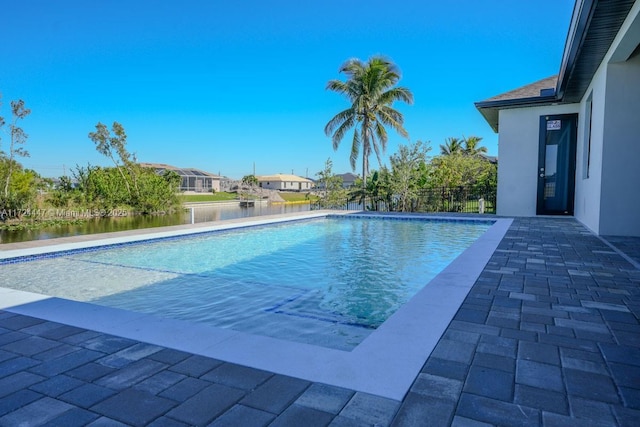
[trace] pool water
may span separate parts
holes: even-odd
[[[492,223],[484,221],[393,220],[364,217],[331,217],[266,226],[237,229],[65,254],[55,257],[3,265],[0,286],[50,295],[162,316],[206,323],[224,328],[345,350],[354,348],[488,229]]]

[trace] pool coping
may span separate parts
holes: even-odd
[[[352,351],[344,351],[234,331],[186,321],[165,318],[5,288],[0,288],[0,309],[168,347],[276,373],[364,392],[400,401],[404,396],[512,223],[512,219],[490,217],[494,223],[485,233],[366,339]],[[328,212],[320,211],[237,220],[223,221],[198,227],[173,227],[169,230],[140,233],[121,233],[122,237],[109,236],[92,240],[41,245],[35,248],[12,249],[0,253],[0,258],[6,258],[41,253],[107,244],[176,236],[196,232],[205,232],[327,216]],[[397,218],[419,218],[455,220],[487,221],[487,217],[393,215]]]

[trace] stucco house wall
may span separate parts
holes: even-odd
[[[261,188],[278,190],[283,191],[306,191],[311,189],[313,185],[313,181],[300,177],[294,175],[278,174],[279,175],[261,176],[257,176],[258,181]]]
[[[605,104],[605,122],[603,131],[605,142],[603,153],[603,162],[600,234],[607,235],[627,234],[629,232],[640,237],[640,54],[633,60],[623,64],[610,64],[607,71],[607,90]]]
[[[570,105],[546,106],[527,108],[520,108],[500,110],[499,115],[500,130],[499,135],[498,187],[497,192],[497,214],[507,216],[536,216],[538,173],[538,160],[540,116],[558,114],[567,114],[578,113],[579,104],[568,104]]]
[[[606,86],[604,76],[604,70],[599,70],[596,74],[580,105],[577,141],[576,164],[576,183],[574,203],[574,216],[589,228],[596,232],[599,228],[600,214],[602,171],[603,131],[605,105],[604,101]]]
[[[575,217],[596,233],[603,235],[618,235],[623,234],[640,236],[640,144],[638,140],[640,133],[640,55],[637,45],[640,35],[640,3],[636,3],[593,78],[581,102],[577,154],[575,210]],[[590,140],[589,135],[589,102],[592,106]]]
[[[307,182],[293,181],[266,181],[264,182],[260,182],[260,186],[264,188],[280,190],[285,191],[302,191],[311,189],[311,184]]]

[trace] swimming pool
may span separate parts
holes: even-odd
[[[0,308],[7,311],[184,351],[275,373],[350,389],[401,401],[409,388],[512,223],[512,219],[495,217],[493,225],[477,240],[355,348],[347,351],[231,330],[201,323],[168,318],[7,288],[0,286]],[[0,245],[0,260],[38,257],[69,250],[88,249],[96,246],[128,244],[132,242],[238,228],[275,224],[300,219],[321,218],[336,212],[315,211],[306,213],[280,215],[262,218],[250,218],[211,223],[166,227],[162,229],[128,231],[95,236],[77,236],[47,241]],[[457,216],[453,219],[474,221],[478,219]],[[395,219],[416,217],[396,214]],[[430,219],[437,219],[442,217],[424,215]]]
[[[492,225],[491,221],[465,221],[395,218],[376,216],[334,216],[275,225],[209,233],[106,247],[100,247],[27,258],[4,266],[0,286],[173,318],[206,323],[214,326],[350,351],[394,313]]]

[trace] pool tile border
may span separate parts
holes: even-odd
[[[189,230],[189,232],[170,232],[172,233],[160,232],[146,235],[142,238],[132,237],[99,240],[75,244],[61,245],[58,247],[55,245],[43,247],[50,249],[45,252],[41,250],[33,252],[31,249],[24,249],[13,251],[0,252],[0,265],[28,262],[40,259],[48,259],[81,253],[92,252],[104,249],[108,249],[153,242],[173,240],[188,237],[194,237],[209,234],[219,233],[240,228],[252,228],[269,226],[275,223],[297,222],[310,220],[327,216],[326,214],[322,215],[317,215],[301,218],[288,218],[277,221],[270,222],[260,221],[253,221],[245,224],[232,226],[217,225],[198,230]]]
[[[104,307],[4,288],[0,288],[0,309],[121,336],[290,376],[369,393],[396,400],[402,399],[511,224],[512,219],[494,218],[494,223],[484,234],[407,303],[351,352],[337,350],[254,335],[188,322]],[[285,217],[279,221],[272,219],[220,225],[208,230],[201,228],[196,232],[233,228],[254,223],[264,224],[287,221],[301,217],[323,217],[326,213]],[[419,216],[409,215],[407,219],[479,220],[479,218]],[[193,230],[173,231],[158,234],[167,237],[193,233]],[[150,234],[141,236],[129,236],[124,241],[149,240]],[[14,255],[28,255],[27,250],[9,251]],[[70,249],[68,245],[57,245],[59,250]],[[38,254],[45,253],[47,248],[38,248]],[[85,242],[79,245],[86,248],[92,246]],[[112,239],[101,239],[99,245]],[[397,220],[405,217],[393,215]]]

